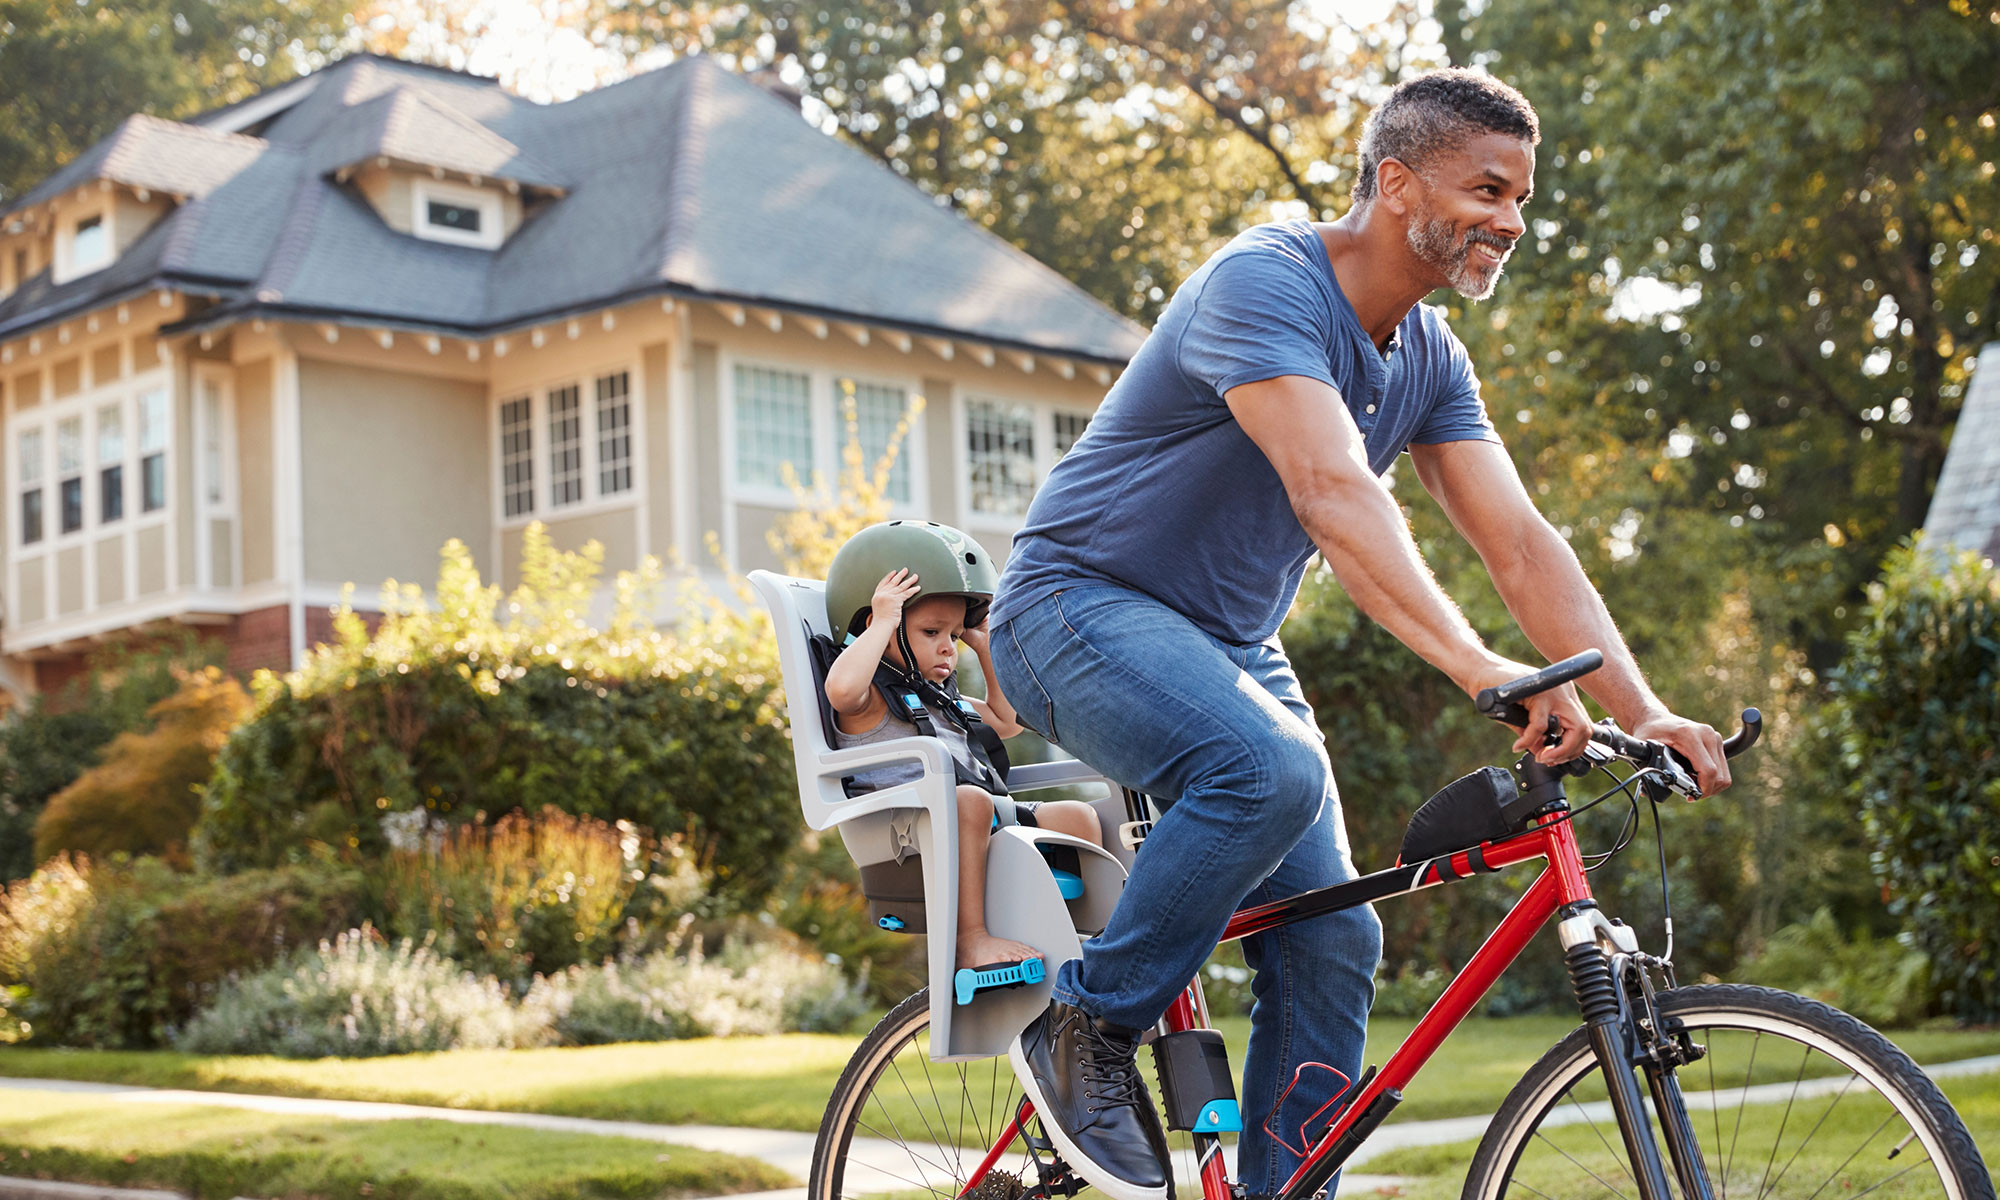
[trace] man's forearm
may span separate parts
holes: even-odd
[[[1504,560],[1486,563],[1499,594],[1520,628],[1543,655],[1553,662],[1593,647],[1605,654],[1605,667],[1578,681],[1580,686],[1626,729],[1634,729],[1648,718],[1665,714],[1667,710],[1650,688],[1597,590],[1593,587],[1568,543],[1545,522],[1522,540],[1517,552]]]
[[[1344,589],[1362,611],[1464,689],[1479,669],[1495,661],[1452,600],[1442,591],[1416,547],[1401,510],[1390,493],[1372,476],[1332,482],[1294,503],[1296,513]]]

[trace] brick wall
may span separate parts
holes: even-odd
[[[191,627],[205,641],[219,642],[224,648],[223,666],[231,673],[246,678],[260,667],[284,671],[291,666],[289,606],[279,605],[242,614],[221,625]],[[75,653],[39,660],[33,664],[36,688],[46,694],[89,672],[89,654]],[[305,612],[307,646],[333,640],[333,615],[325,606],[308,606]],[[380,623],[380,614],[361,613],[371,630]],[[132,639],[142,644],[145,639]]]

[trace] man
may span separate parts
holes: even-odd
[[[1526,636],[1551,660],[1599,646],[1607,664],[1583,685],[1627,730],[1682,750],[1710,792],[1730,782],[1716,731],[1671,714],[1651,691],[1568,545],[1535,510],[1486,416],[1466,351],[1423,297],[1445,285],[1474,300],[1489,296],[1523,227],[1539,134],[1534,110],[1517,91],[1485,76],[1452,69],[1403,83],[1367,122],[1352,210],[1335,223],[1284,222],[1248,230],[1186,280],[1072,452],[1051,473],[1015,542],[991,617],[996,673],[1024,722],[1116,780],[1172,803],[1150,834],[1108,928],[1058,973],[1051,1008],[1024,1032],[1011,1055],[1028,1093],[1072,1169],[1115,1200],[1157,1200],[1167,1194],[1164,1136],[1132,1062],[1137,1039],[1195,974],[1238,904],[1269,901],[1354,877],[1337,794],[1315,722],[1275,635],[1313,553],[1320,552],[1357,605],[1470,694],[1533,670],[1489,651],[1431,577],[1381,476],[1407,448],[1420,480],[1479,554]],[[1274,1193],[1299,1162],[1265,1127],[1291,1134],[1330,1096],[1326,1073],[1307,1071],[1286,1097],[1298,1063],[1318,1062],[1358,1076],[1381,927],[1365,907],[1247,938],[1255,1001],[1244,1082],[1239,1178],[1250,1194]],[[1530,700],[1531,730],[1561,723],[1557,745],[1524,732],[1514,745],[1552,763],[1577,756],[1588,736],[1588,717],[1571,686]]]

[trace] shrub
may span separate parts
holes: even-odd
[[[392,948],[369,926],[343,933],[281,965],[233,982],[174,1039],[177,1048],[194,1053],[272,1054],[284,1057],[367,1057],[454,1049],[508,1047],[535,1043],[542,1031],[531,1022],[524,1028],[496,980],[476,977],[424,945],[405,939]]]
[[[12,884],[0,905],[0,987],[18,989],[10,1005],[16,1037],[31,1032],[36,1041],[100,1048],[157,1047],[234,973],[254,971],[347,925],[356,909],[359,882],[351,873],[314,864],[219,878],[188,877],[151,858],[124,865],[89,865],[62,854],[29,879]]]
[[[91,656],[86,673],[53,693],[35,696],[23,710],[0,726],[0,883],[29,875],[36,865],[34,827],[48,801],[98,762],[101,750],[119,733],[145,728],[149,709],[176,690],[179,673],[213,664],[220,651],[216,644],[197,642],[191,633],[139,645],[105,647]]]
[[[837,967],[777,942],[732,941],[719,955],[706,956],[697,938],[685,956],[668,949],[631,963],[608,962],[598,967],[580,967],[538,980],[523,1004],[524,1009],[546,1014],[555,1037],[565,1045],[583,1045],[704,1037],[843,1030],[864,1011],[864,989],[847,981]]]
[[[388,853],[382,815],[421,811],[452,825],[484,814],[553,808],[606,821],[627,820],[663,834],[683,834],[698,863],[716,874],[719,906],[754,905],[769,892],[797,828],[789,751],[777,706],[775,656],[766,625],[713,604],[695,607],[671,636],[652,627],[643,616],[658,582],[657,567],[620,575],[610,621],[600,628],[589,621],[603,552],[594,543],[575,555],[557,551],[537,525],[524,538],[522,586],[508,597],[482,584],[465,547],[454,540],[444,550],[434,607],[413,587],[384,589],[384,618],[372,635],[351,608],[336,616],[336,643],[318,648],[299,672],[258,676],[256,714],[224,746],[195,837],[197,860],[218,871],[297,860],[316,842],[363,861]]]
[[[35,825],[35,855],[38,863],[63,850],[101,858],[117,853],[185,858],[187,837],[200,811],[199,790],[212,773],[215,756],[233,728],[249,713],[249,700],[241,685],[212,666],[183,676],[178,690],[147,709],[152,729],[119,733],[104,751],[101,760],[51,799]]]
[[[1737,974],[1744,981],[1797,992],[1827,1002],[1875,1026],[1908,1027],[1929,1015],[1934,1002],[1927,956],[1893,938],[1875,938],[1864,930],[1851,936],[1844,934],[1830,911],[1823,908],[1807,922],[1783,927],[1773,935],[1763,953],[1744,962]]]
[[[548,974],[579,963],[596,963],[619,951],[644,951],[647,932],[668,929],[677,917],[697,906],[709,883],[677,836],[656,843],[627,822],[617,826],[548,809],[531,818],[515,812],[491,827],[482,823],[450,827],[428,820],[425,810],[415,809],[383,817],[392,853],[366,872],[388,935],[397,938],[428,939],[438,952],[477,972],[524,985],[536,973]]]
[[[1853,798],[1859,801],[1877,875],[1890,895],[1891,905],[1929,961],[1943,1006],[1959,1019],[1988,1022],[2000,1017],[2000,572],[1971,553],[1953,557],[1927,551],[1918,542],[1892,552],[1833,682],[1835,710]]]

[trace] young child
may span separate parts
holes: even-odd
[[[828,670],[825,691],[834,713],[838,745],[852,746],[914,736],[917,728],[892,709],[874,680],[882,663],[937,686],[954,679],[961,638],[978,658],[986,684],[986,699],[966,697],[984,723],[1003,739],[1022,729],[994,676],[983,619],[992,584],[957,570],[958,578],[928,583],[907,565],[893,568],[876,583],[865,612],[835,613],[832,606],[837,583],[844,564],[838,557],[829,576],[830,614],[850,640]],[[1102,845],[1096,813],[1087,805],[1072,801],[1031,804],[996,796],[979,786],[961,782],[957,788],[960,888],[955,966],[962,968],[1037,958],[1040,952],[1022,943],[993,936],[985,926],[986,850],[992,830],[1001,823],[1039,827]],[[961,764],[970,769],[974,760],[964,730],[934,703],[927,703],[935,730]],[[856,776],[855,783],[868,791],[917,778],[922,768],[913,763],[879,768]],[[905,557],[911,562],[936,557],[915,530],[936,531],[961,545],[971,542],[957,531],[928,523],[896,522],[899,527],[911,526],[919,553]],[[856,536],[855,543],[886,527],[876,526]]]

